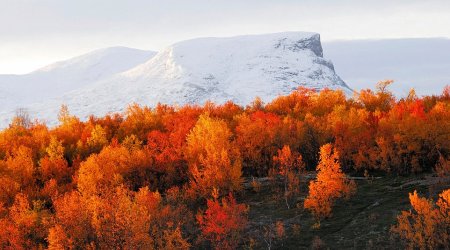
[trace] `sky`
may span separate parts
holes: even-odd
[[[291,31],[311,31],[320,33],[323,41],[362,39],[406,38],[429,37],[443,37],[450,38],[450,0],[379,0],[375,1],[347,0],[188,0],[119,0],[0,0],[0,74],[23,74],[53,62],[76,56],[100,48],[115,46],[124,46],[157,51],[175,42],[196,37],[226,36]]]

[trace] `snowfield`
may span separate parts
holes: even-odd
[[[201,38],[179,42],[157,53],[124,48],[111,48],[97,51],[66,61],[57,63],[26,75],[16,76],[0,76],[0,127],[6,127],[18,108],[25,108],[31,117],[46,121],[50,125],[57,124],[57,114],[62,104],[68,105],[70,112],[85,120],[89,114],[102,115],[111,112],[121,112],[132,102],[151,106],[161,103],[182,105],[188,103],[202,104],[208,100],[220,103],[230,100],[243,105],[250,103],[257,96],[266,102],[279,95],[286,94],[301,86],[317,89],[329,88],[334,89],[343,89],[349,95],[352,91],[335,72],[332,63],[324,58],[319,33],[287,32],[274,34],[241,36],[225,38]]]

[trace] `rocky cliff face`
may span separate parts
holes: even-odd
[[[331,62],[324,59],[319,34],[302,32],[288,32],[272,34],[239,36],[226,38],[201,38],[180,42],[166,48],[147,61],[128,70],[110,76],[51,100],[39,103],[29,108],[31,115],[43,118],[52,123],[56,118],[57,111],[62,103],[67,104],[71,112],[78,116],[85,117],[90,114],[103,115],[109,112],[121,112],[131,102],[153,106],[159,102],[170,104],[203,103],[208,100],[220,103],[230,100],[243,105],[250,103],[257,96],[267,102],[279,95],[284,95],[301,86],[317,89],[329,88],[334,89],[342,89],[349,94],[351,90],[337,75]]]

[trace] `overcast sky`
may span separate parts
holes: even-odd
[[[163,0],[159,1],[143,0],[0,0],[0,73],[24,73],[58,60],[64,59],[84,53],[94,49],[119,45],[150,50],[158,50],[180,40],[204,36],[222,36],[289,31],[309,31],[320,32],[323,41],[343,39],[426,37],[450,37],[450,0],[382,0],[372,1],[350,0],[191,0]]]

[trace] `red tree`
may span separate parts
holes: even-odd
[[[243,204],[238,204],[232,194],[230,193],[228,197],[223,198],[221,204],[217,199],[211,200],[207,200],[207,210],[203,213],[199,213],[197,216],[197,220],[200,225],[203,237],[211,242],[212,246],[216,249],[236,249],[241,238],[240,234],[247,224],[247,219],[246,217],[248,208]]]

